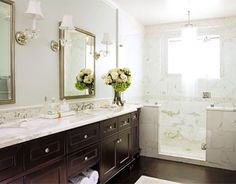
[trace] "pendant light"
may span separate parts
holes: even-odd
[[[192,40],[196,40],[197,36],[197,31],[196,27],[192,24],[191,25],[190,18],[190,10],[188,10],[188,23],[184,25],[184,27],[182,29],[182,36],[183,40],[189,40],[187,41]]]

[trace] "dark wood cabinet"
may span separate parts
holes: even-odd
[[[20,145],[15,145],[17,146],[13,146],[5,148],[0,150],[0,181],[10,178],[18,174],[23,171],[23,161],[22,150],[22,146]]]
[[[66,184],[67,182],[66,174],[65,170],[65,166],[64,161],[61,161],[56,163],[38,170],[39,171],[37,171],[25,176],[24,180],[25,184]]]
[[[134,159],[134,155],[139,153],[139,111],[127,114],[88,125],[63,132],[44,137],[6,148],[0,149],[0,183],[7,184],[66,184],[69,177],[74,177],[86,170],[92,167],[99,170],[100,179],[100,183],[105,183],[125,167],[129,165]]]

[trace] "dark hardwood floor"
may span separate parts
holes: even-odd
[[[134,165],[132,169],[127,169],[123,171],[110,181],[109,184],[129,184],[134,183],[138,180],[141,175],[144,175],[157,178],[176,182],[189,184],[193,183],[198,184],[225,184],[232,183],[236,184],[236,172],[232,171],[225,170],[207,167],[199,166],[188,164],[176,162],[157,159],[145,157],[140,157]]]

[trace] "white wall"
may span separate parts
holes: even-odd
[[[59,98],[59,53],[55,53],[50,50],[49,44],[52,39],[58,39],[58,24],[64,14],[69,14],[73,15],[75,25],[90,32],[96,34],[97,48],[98,52],[102,47],[100,43],[104,32],[109,32],[114,43],[110,48],[111,52],[110,57],[105,58],[101,57],[96,63],[96,76],[97,80],[96,87],[96,97],[112,97],[112,91],[110,86],[105,86],[102,80],[100,80],[102,74],[106,72],[109,69],[115,67],[116,59],[115,57],[116,53],[115,45],[116,31],[116,13],[115,9],[105,3],[101,0],[41,0],[42,10],[45,16],[44,20],[38,22],[38,28],[40,28],[40,39],[31,42],[25,46],[16,45],[16,60],[15,58],[16,66],[16,104],[12,105],[4,105],[0,106],[0,109],[11,107],[42,104],[43,102],[44,96]],[[27,7],[28,0],[15,0],[16,10],[16,31],[21,31],[31,26],[31,21],[23,14]]]
[[[124,92],[124,99],[129,102],[136,102],[141,100],[143,95],[143,72],[144,74],[143,65],[143,53],[144,31],[144,26],[142,25],[131,16],[125,12],[121,10],[119,12],[119,67],[128,67],[131,69],[132,75],[132,83],[130,87]]]

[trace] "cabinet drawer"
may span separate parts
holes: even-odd
[[[99,160],[99,146],[97,145],[93,146],[92,146],[81,151],[73,154],[69,156],[68,155],[67,165],[68,173],[69,177],[75,175],[77,175],[84,170],[85,170],[95,165]]]
[[[23,171],[23,166],[22,151],[21,146],[11,146],[13,147],[4,148],[0,150],[0,181],[1,181],[14,176]]]
[[[24,152],[25,156],[26,168],[29,169],[52,160],[56,159],[65,155],[65,147],[64,134],[56,134],[58,135],[54,135],[43,138],[38,139],[34,141],[27,143],[25,146]]]
[[[68,152],[70,153],[79,149],[83,147],[87,146],[96,142],[99,141],[99,124],[97,123],[95,124],[89,125],[84,127],[78,128],[68,132],[67,134],[68,140]]]
[[[114,119],[111,119],[101,122],[101,136],[103,137],[111,135],[117,132],[118,132],[118,125],[117,118],[112,118]]]
[[[130,114],[128,114],[126,115],[120,116],[118,119],[119,126],[119,130],[121,130],[131,127],[131,123]]]

